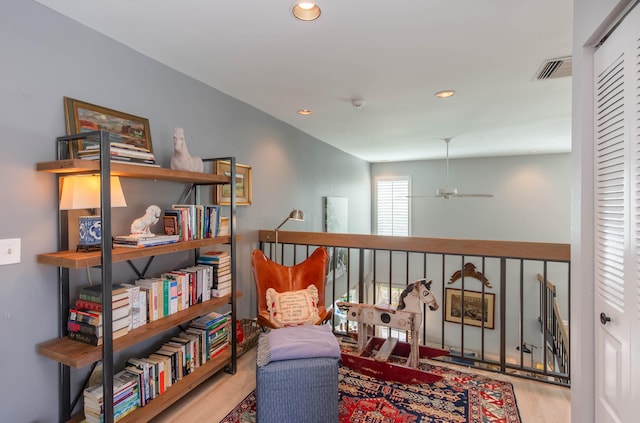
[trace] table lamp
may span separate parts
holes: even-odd
[[[60,199],[60,210],[92,209],[92,215],[78,216],[78,234],[79,238],[76,250],[85,252],[99,250],[101,243],[101,230],[100,215],[96,213],[96,209],[100,208],[100,177],[96,175],[81,175],[76,176],[68,176],[62,178],[62,187]],[[119,178],[113,175],[110,180],[111,190],[111,207],[126,207],[126,201],[121,186]]]
[[[304,213],[299,209],[294,209],[284,221],[279,225],[275,229],[267,238],[271,238],[271,235],[275,233],[275,260],[277,263],[278,257],[278,232],[281,227],[290,220],[304,221]]]

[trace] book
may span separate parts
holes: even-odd
[[[102,325],[102,313],[92,310],[87,310],[71,308],[69,312],[69,316],[68,320],[72,320],[88,324],[95,325]]]
[[[188,335],[182,332],[177,336],[170,338],[170,343],[175,344],[179,344],[182,346],[184,355],[184,374],[186,375],[192,372],[195,368],[195,361],[196,347],[195,349],[196,340],[194,336]]]
[[[102,311],[102,302],[97,302],[80,299],[77,299],[75,303],[75,307],[79,309],[93,310],[98,311]],[[120,307],[129,304],[129,298],[120,298],[112,301],[112,309]]]
[[[220,216],[219,228],[216,236],[222,236],[229,235],[230,233],[230,228],[229,224],[230,222],[229,217],[222,216],[221,218]]]
[[[231,295],[231,288],[229,287],[230,288],[216,289],[212,289],[211,292],[212,298],[220,298],[229,295]]]
[[[121,162],[129,164],[143,165],[155,167],[161,167],[157,164],[155,160],[144,159],[140,158],[128,157],[120,155],[111,154],[110,158],[112,162]],[[78,158],[85,160],[99,160],[99,155],[85,155]]]
[[[151,153],[149,149],[144,147],[140,147],[135,145],[122,142],[113,141],[109,143],[111,148],[116,148],[147,153]],[[91,143],[87,142],[80,151],[92,151],[99,150],[100,146],[99,143]]]
[[[174,220],[176,225],[174,229],[175,231],[173,234],[178,234],[180,241],[184,241],[188,240],[187,236],[183,230],[182,218],[182,214],[181,210],[173,209],[165,209],[163,218],[166,217],[170,219],[172,224]],[[173,235],[165,232],[167,235]]]
[[[75,320],[69,319],[67,323],[67,330],[70,332],[77,332],[85,334],[99,337],[103,336],[103,325],[96,325],[80,322]],[[128,316],[115,320],[112,324],[112,330],[114,333],[123,328],[126,327],[128,328],[129,322]]]
[[[159,395],[158,376],[158,368],[157,364],[147,358],[133,358],[128,360],[131,361],[133,360],[141,363],[141,365],[147,365],[149,372],[149,393],[152,399],[157,397]]]
[[[229,253],[225,251],[214,251],[205,252],[200,254],[199,260],[203,260],[203,262],[210,263],[216,263],[221,264],[226,262],[230,262],[231,257]]]
[[[75,340],[95,346],[99,346],[103,344],[103,338],[101,335],[100,337],[79,332],[69,332],[68,335],[69,338]],[[117,331],[113,331],[113,338],[111,339],[116,339],[120,337],[124,336],[128,334],[128,326]]]
[[[173,383],[172,381],[171,358],[165,355],[153,353],[149,355],[149,358],[157,360],[162,363],[162,367],[161,374],[163,379],[164,387],[161,392],[164,393],[166,389],[170,388]]]
[[[188,308],[190,304],[189,297],[189,282],[187,274],[185,272],[175,271],[169,271],[171,272],[166,272],[161,275],[164,278],[172,281],[176,281],[177,285],[177,303],[178,307],[177,310],[181,311]]]
[[[127,369],[131,368],[135,368],[142,371],[142,386],[141,393],[144,393],[141,396],[141,402],[146,403],[152,399],[153,399],[153,395],[152,391],[153,387],[152,378],[153,380],[153,374],[150,370],[151,364],[145,361],[135,358],[131,358],[127,360]],[[140,404],[143,406],[145,404]]]
[[[207,330],[190,326],[184,330],[184,336],[191,337],[195,337],[196,344],[194,349],[198,351],[194,357],[194,362],[196,367],[200,366],[206,362],[206,352],[208,348],[207,335]]]
[[[112,145],[110,149],[110,153],[111,157],[116,157],[135,158],[149,160],[155,162],[155,157],[153,153],[133,149],[117,147]],[[78,151],[78,157],[84,159],[99,159],[99,150],[90,148],[88,149],[83,149]]]
[[[151,237],[143,236],[127,235],[125,236],[117,236],[114,238],[113,245],[118,247],[141,248],[175,243],[179,241],[179,235],[156,235]]]
[[[80,288],[79,291],[78,298],[89,301],[98,302],[102,302],[102,284],[97,284],[95,285],[87,285]],[[122,298],[127,298],[126,287],[121,284],[114,283],[112,286],[112,301],[118,300]]]
[[[161,395],[165,392],[166,386],[167,388],[165,377],[165,357],[159,357],[152,354],[145,358],[144,360],[150,362],[155,366],[155,370],[156,396]]]
[[[127,291],[129,295],[130,312],[129,315],[129,329],[131,330],[137,328],[141,325],[141,299],[140,286],[127,283],[122,284],[127,288]]]
[[[164,231],[166,235],[179,235],[179,225],[177,216],[173,215],[167,215],[163,216],[163,223]]]
[[[140,306],[139,304],[140,312],[140,326],[145,325],[148,321],[149,316],[148,303],[148,290],[143,287],[140,287],[140,294],[139,298]]]
[[[142,406],[146,405],[147,398],[146,397],[148,388],[146,380],[147,375],[144,370],[133,365],[127,365],[123,371],[135,374],[138,379],[138,388],[139,392],[138,399],[138,405],[142,407]]]
[[[135,281],[135,284],[144,288],[148,289],[148,304],[149,320],[150,322],[158,320],[162,315],[160,311],[162,306],[160,297],[162,294],[162,290],[160,284],[163,280],[159,278],[147,278]]]
[[[71,308],[69,312],[69,320],[72,320],[84,323],[95,325],[102,325],[102,311],[90,310],[74,308]],[[129,306],[128,304],[112,310],[112,321],[115,321],[129,315]]]

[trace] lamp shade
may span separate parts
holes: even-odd
[[[84,175],[80,176],[68,176],[62,178],[62,190],[60,200],[60,210],[91,209],[100,208],[100,177],[96,175]],[[110,181],[111,187],[111,207],[126,207],[126,202],[118,176],[112,176]]]
[[[304,221],[304,213],[299,209],[295,209],[290,213],[289,218],[289,219],[293,220]]]

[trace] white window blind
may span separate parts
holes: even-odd
[[[395,177],[391,178],[376,178],[376,220],[377,224],[376,229],[378,235],[405,236],[409,236],[409,177]]]

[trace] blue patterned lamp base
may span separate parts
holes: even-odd
[[[79,216],[78,221],[78,225],[79,241],[77,247],[77,251],[95,251],[100,249],[101,245],[101,225],[100,216]]]

